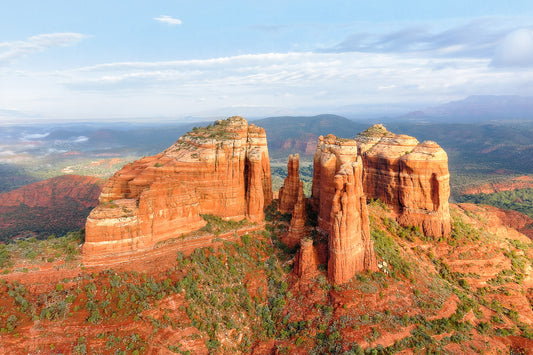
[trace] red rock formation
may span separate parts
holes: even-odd
[[[56,203],[59,196],[68,197],[84,207],[95,207],[104,181],[95,177],[74,175],[63,175],[27,185],[12,191],[0,194],[0,207],[25,205],[29,207],[49,207]]]
[[[364,166],[364,192],[370,198],[379,199],[392,207],[399,223],[405,226],[412,225],[420,227],[426,236],[446,236],[451,232],[451,228],[448,199],[450,194],[449,182],[448,161],[446,153],[437,143],[428,141],[420,143],[414,138],[406,135],[399,135],[389,132],[381,125],[376,125],[361,133],[355,138]]]
[[[83,227],[86,219],[91,209],[98,205],[98,197],[104,184],[103,180],[93,177],[73,175],[64,175],[27,185],[12,191],[0,194],[0,237],[9,238],[30,232],[46,236],[52,234],[61,234]]]
[[[288,170],[288,174],[284,181],[284,185],[280,188],[279,193],[279,211],[283,213],[292,213],[292,212],[297,201],[300,183],[299,172],[299,155],[295,154],[294,156],[290,154],[287,168]]]
[[[331,225],[330,221],[332,204],[333,198],[335,194],[335,176],[343,163],[355,162],[357,158],[357,148],[356,143],[352,140],[340,139],[332,135],[324,137],[320,136],[317,148],[314,157],[313,175],[312,196],[312,202],[314,207],[318,213],[318,229],[323,233],[329,233]]]
[[[317,268],[318,264],[318,260],[316,251],[313,245],[313,240],[311,239],[305,238],[300,240],[300,248],[298,256],[297,275],[303,280],[308,280],[314,277],[318,272]]]
[[[298,244],[305,234],[306,208],[306,201],[303,188],[303,182],[300,182],[298,191],[297,200],[292,211],[292,216],[290,225],[289,230],[287,235],[284,239],[285,244],[291,248]]]
[[[149,249],[156,243],[198,229],[206,223],[199,214],[213,214],[228,219],[248,219],[254,222],[263,221],[265,207],[271,202],[272,196],[269,160],[265,131],[261,128],[250,124],[242,117],[233,117],[202,129],[195,129],[182,137],[173,145],[158,155],[142,159],[127,165],[113,176],[105,187],[100,197],[100,204],[87,219],[84,252],[86,256],[93,256],[126,253]]]
[[[355,162],[347,163],[342,165],[335,177],[335,195],[333,196],[330,221],[331,225],[329,237],[328,277],[332,283],[339,284],[347,282],[358,272],[369,270],[377,270],[377,265],[370,233],[368,212],[366,208],[366,199],[363,194],[362,181],[362,162],[360,158]]]
[[[318,213],[318,228],[320,232],[329,235],[329,244],[328,277],[332,282],[337,284],[346,282],[358,272],[378,269],[369,230],[369,219],[366,207],[366,199],[363,193],[362,176],[363,167],[361,158],[357,154],[357,146],[354,140],[339,139],[332,135],[324,137],[320,137],[314,160],[313,193],[313,204],[316,208]]]

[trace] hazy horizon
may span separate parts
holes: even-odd
[[[472,95],[533,95],[533,2],[515,0],[512,5],[497,1],[453,1],[442,4],[413,1],[298,1],[246,2],[242,1],[189,3],[170,1],[111,3],[99,0],[88,3],[79,1],[70,2],[29,0],[22,3],[10,3],[0,15],[0,123],[18,123],[58,121],[129,120],[136,118],[185,121],[191,117],[215,118],[238,114],[252,118],[285,115],[400,113],[463,99]]]

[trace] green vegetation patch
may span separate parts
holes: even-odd
[[[484,194],[464,195],[457,197],[457,202],[467,203],[484,204],[494,206],[499,208],[517,211],[527,215],[533,219],[533,188],[522,189],[509,191],[504,191],[491,194]]]

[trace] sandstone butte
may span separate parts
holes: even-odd
[[[382,124],[377,124],[356,136],[354,141],[357,146],[358,154],[362,157],[364,166],[363,181],[364,191],[369,199],[379,199],[391,207],[399,223],[403,226],[418,226],[426,236],[440,237],[449,235],[451,231],[451,221],[448,201],[450,193],[449,181],[448,160],[446,152],[435,142],[427,141],[420,143],[413,137],[391,133]]]
[[[356,273],[368,270],[377,270],[377,264],[372,241],[370,237],[369,218],[363,187],[362,177],[363,167],[362,159],[357,154],[357,147],[353,140],[339,139],[332,135],[328,135],[324,138],[320,137],[317,149],[314,157],[313,194],[312,203],[318,214],[318,228],[320,232],[328,235],[328,277],[332,283],[339,284],[349,281]]]
[[[248,219],[253,222],[261,222],[264,218],[264,209],[272,201],[271,175],[266,136],[264,129],[248,123],[244,118],[235,116],[200,129],[196,128],[183,136],[173,145],[158,155],[141,159],[125,166],[112,177],[103,189],[99,199],[100,204],[90,214],[86,223],[86,239],[83,249],[84,258],[91,258],[121,255],[152,249],[156,243],[199,229],[206,224],[200,214],[211,214],[227,219]]]

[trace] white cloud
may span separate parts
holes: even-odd
[[[155,20],[161,23],[164,23],[170,25],[181,25],[182,23],[182,21],[176,18],[166,15],[161,15],[160,17],[152,18]]]
[[[27,134],[22,136],[21,140],[25,141],[34,140],[39,140],[39,139],[47,137],[50,133],[48,131],[47,133],[39,134],[38,133],[32,134]]]
[[[533,29],[519,29],[508,34],[496,49],[492,65],[496,67],[533,67]]]
[[[475,94],[506,94],[533,95],[533,68],[508,68],[495,70],[490,66],[491,58],[464,58],[422,57],[409,53],[367,53],[353,52],[333,53],[294,52],[253,54],[197,60],[110,63],[51,73],[27,73],[23,76],[13,74],[0,78],[7,84],[0,88],[0,106],[42,113],[46,117],[82,118],[115,117],[177,117],[205,112],[224,114],[242,114],[253,111],[256,115],[267,115],[271,112],[301,113],[303,108],[312,113],[329,112],[346,105],[378,105],[407,102],[413,105],[449,101]]]
[[[35,53],[42,52],[50,48],[57,47],[65,47],[73,45],[77,43],[86,37],[85,35],[78,33],[53,33],[49,34],[42,34],[30,37],[23,41],[0,42],[0,65],[6,64],[16,59]]]

